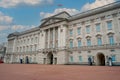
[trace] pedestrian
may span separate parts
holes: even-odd
[[[92,60],[90,56],[88,59],[88,64],[91,65],[92,65]]]
[[[21,65],[23,62],[21,58],[20,61]]]
[[[27,55],[26,58],[26,63],[29,64],[29,60]]]
[[[108,59],[109,66],[112,66],[112,58],[110,56]]]

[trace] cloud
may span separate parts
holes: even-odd
[[[53,13],[50,13],[40,12],[40,17],[44,18],[52,16],[61,12],[65,11],[72,15],[78,13],[79,11],[75,9],[63,8],[57,8],[59,9],[55,9]]]
[[[0,0],[0,7],[7,8],[14,7],[22,4],[34,6],[38,5],[51,4],[55,1],[53,0]]]
[[[81,11],[85,11],[89,10],[103,6],[114,2],[117,0],[95,0],[95,2],[91,3],[87,3],[82,7]]]
[[[0,24],[7,24],[12,23],[13,19],[12,17],[6,15],[1,12],[0,13]]]
[[[9,29],[9,26],[1,25],[0,26],[0,31],[6,30]]]

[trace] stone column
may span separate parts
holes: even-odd
[[[55,48],[55,28],[53,28],[53,48]]]
[[[49,49],[50,47],[50,29],[48,29],[48,42],[47,40],[48,44],[49,45],[47,45]]]

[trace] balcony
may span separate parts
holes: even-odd
[[[116,49],[116,48],[120,49],[120,43],[117,43],[112,45],[108,44],[105,44],[100,46],[96,45],[90,46],[85,46],[77,47],[69,48],[66,50],[71,51],[77,51],[75,50],[80,51],[95,50],[99,50],[103,49],[101,50],[106,49]]]
[[[39,52],[35,51],[29,51],[25,52],[8,52],[5,54],[15,54],[13,55],[17,54],[24,55],[25,54],[29,54],[27,55],[32,54],[37,54]]]

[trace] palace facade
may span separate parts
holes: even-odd
[[[26,63],[26,59],[30,63],[47,64],[88,64],[88,58],[91,57],[92,59],[93,64],[98,65],[107,65],[108,63],[108,57],[111,57],[112,59],[113,64],[116,65],[120,64],[120,2],[116,2],[99,8],[94,9],[84,12],[71,16],[70,14],[66,12],[62,12],[53,16],[46,18],[42,19],[41,21],[41,25],[35,28],[21,32],[15,32],[8,35],[8,43],[7,52],[5,56],[6,57],[5,62],[8,63],[20,63],[20,59],[22,59],[23,63]]]

